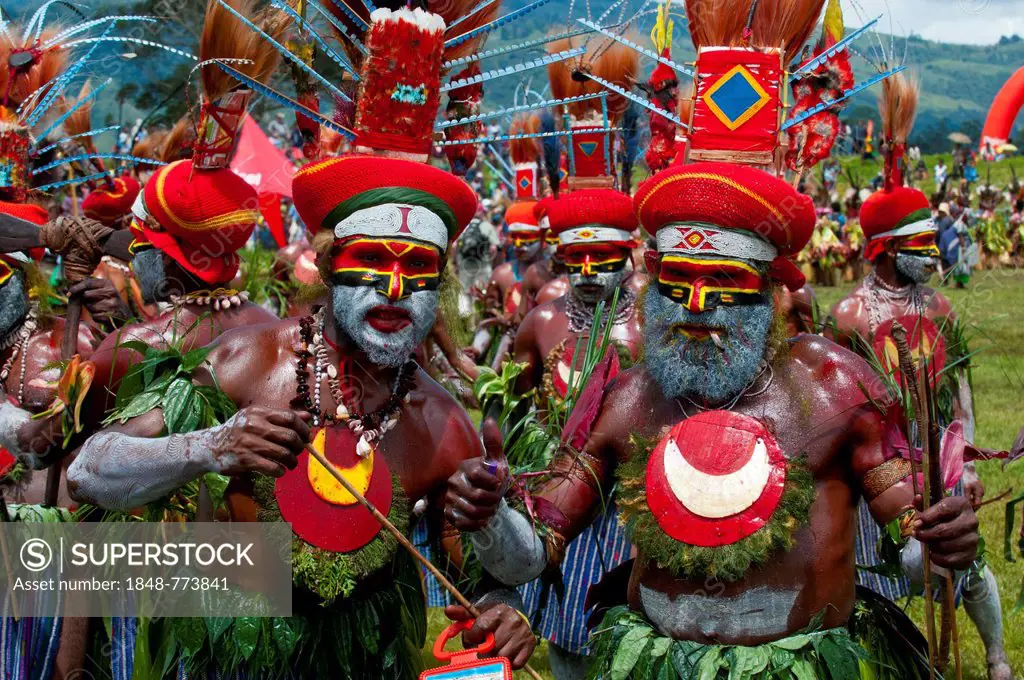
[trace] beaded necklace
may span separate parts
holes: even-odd
[[[300,319],[300,337],[303,345],[297,352],[297,394],[291,406],[305,409],[310,413],[314,427],[329,423],[346,422],[351,431],[359,437],[355,452],[362,457],[368,456],[376,448],[386,432],[397,426],[402,406],[410,401],[410,392],[415,383],[416,362],[411,358],[400,368],[392,383],[390,395],[381,407],[370,413],[358,414],[355,403],[357,396],[351,384],[342,385],[343,376],[346,380],[349,372],[346,366],[349,360],[343,356],[341,370],[328,361],[328,341],[324,335],[324,308],[318,308],[313,315]],[[333,413],[325,413],[321,408],[321,385],[325,376],[327,383],[337,407]],[[310,360],[313,360],[313,386],[308,385]]]
[[[178,307],[187,304],[212,307],[213,311],[227,310],[233,307],[239,307],[248,301],[249,295],[246,291],[238,291],[234,289],[218,288],[214,290],[200,290],[181,296],[171,296],[170,301],[173,306]]]
[[[24,385],[27,366],[27,348],[33,333],[38,325],[38,308],[33,304],[18,329],[8,334],[0,343],[0,352],[14,346],[11,354],[0,369],[0,382],[5,383],[18,356],[22,354],[23,358],[21,365],[17,398],[19,406],[24,400]]]

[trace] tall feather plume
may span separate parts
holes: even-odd
[[[94,100],[86,101],[65,119],[63,126],[66,136],[79,135],[88,132],[91,128],[91,113]],[[61,109],[66,112],[79,102],[86,100],[93,89],[87,80],[83,85],[77,99],[69,101],[65,98],[61,97]],[[90,152],[94,152],[94,146],[90,138],[84,137],[78,142]]]
[[[193,148],[197,137],[194,123],[190,115],[185,114],[164,137],[158,151],[157,158],[163,162],[168,163],[192,157]]]
[[[509,150],[513,163],[520,163],[537,162],[543,153],[541,141],[538,137],[525,139],[509,140]],[[540,133],[541,125],[540,115],[535,114],[521,114],[515,117],[508,130],[508,135],[529,134]]]
[[[786,64],[796,58],[817,24],[826,0],[758,0],[751,27],[750,46],[784,48]],[[745,44],[744,32],[752,0],[686,0],[687,16],[694,45],[698,50],[705,46],[740,46]]]
[[[168,131],[163,129],[151,132],[134,144],[130,154],[136,157],[156,160],[160,160],[160,151],[164,141],[168,135]]]
[[[35,101],[41,100],[46,91],[44,86],[52,82],[66,70],[69,62],[68,53],[63,50],[49,50],[39,55],[34,64],[29,69],[13,71],[5,67],[15,49],[7,39],[0,39],[0,64],[6,65],[0,71],[0,109],[8,109],[7,113],[0,115],[0,119],[13,117],[13,110],[23,104],[25,100],[35,93]],[[57,34],[54,30],[43,31],[41,38],[44,42]],[[14,25],[8,25],[8,32],[12,35],[20,34],[22,28]],[[27,115],[31,110],[32,104],[22,114]]]
[[[272,44],[246,26],[226,8],[216,0],[208,0],[203,30],[200,40],[199,55],[201,61],[216,59],[245,59],[252,63],[231,63],[232,67],[259,82],[266,83],[277,68],[281,55]],[[281,42],[290,22],[284,13],[269,7],[258,12],[255,8],[255,0],[224,0],[238,13],[249,18],[276,41]],[[238,86],[238,81],[222,69],[212,65],[202,69],[201,76],[204,94],[208,100],[214,101]]]
[[[574,76],[574,72],[590,73],[629,91],[637,76],[640,56],[632,48],[610,40],[592,40],[586,52],[578,62],[571,60],[557,62],[547,65],[552,96],[558,99],[602,92],[606,89],[600,84],[581,75]],[[601,99],[597,98],[569,104],[569,112],[574,118],[581,119],[592,113],[600,114],[602,107]],[[610,94],[607,98],[610,122],[616,121],[626,109],[629,101],[618,95]],[[547,46],[550,54],[574,48],[585,38],[576,37],[554,41]]]
[[[541,138],[545,171],[552,194],[557,198],[560,190],[560,164],[562,152],[561,141],[557,136]],[[551,110],[545,108],[540,114],[541,131],[546,133],[555,132],[557,128],[557,122]]]
[[[894,186],[902,186],[904,182],[905,160],[906,145],[915,120],[920,90],[920,85],[916,78],[906,76],[901,72],[882,81],[882,90],[879,96],[879,110],[882,122],[885,147],[885,167],[884,172],[885,188],[890,189]]]
[[[882,81],[882,90],[879,95],[879,110],[883,126],[883,133],[886,140],[891,140],[897,144],[905,144],[913,127],[916,116],[920,90],[920,85],[916,77],[906,77],[902,71]]]

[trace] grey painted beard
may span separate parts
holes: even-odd
[[[0,286],[0,340],[6,340],[28,313],[29,305],[23,282],[22,275],[16,272],[4,285]]]
[[[913,255],[902,253],[897,253],[895,261],[896,270],[903,276],[916,284],[924,284],[928,282],[936,268],[937,263],[935,258],[925,256]]]
[[[402,366],[424,340],[434,324],[439,297],[438,291],[418,291],[397,302],[392,302],[381,296],[374,288],[366,286],[349,286],[333,285],[332,290],[333,314],[335,323],[340,331],[356,344],[374,365],[395,368]],[[387,333],[376,330],[367,323],[366,316],[370,309],[383,304],[390,305],[406,310],[411,315],[412,323],[399,331]]]
[[[581,274],[569,274],[569,282],[575,297],[582,302],[589,305],[595,305],[599,302],[610,300],[616,290],[621,284],[625,275],[625,270],[617,272],[602,272],[586,276]],[[585,285],[601,286],[600,290],[589,291],[581,290],[580,287]]]
[[[644,356],[648,370],[668,398],[685,397],[704,404],[717,405],[737,396],[755,377],[765,356],[774,315],[772,303],[728,307],[722,306],[700,313],[692,313],[683,306],[662,296],[655,286],[650,286],[644,296]],[[676,327],[681,324],[724,328],[721,349],[711,341],[690,340],[683,337]]]
[[[166,293],[166,274],[162,254],[160,250],[153,248],[136,253],[132,261],[132,270],[139,285],[142,296],[145,303],[151,304],[161,300]]]
[[[523,262],[533,261],[538,255],[542,247],[540,243],[534,243],[529,245],[515,248],[515,255],[517,259]]]

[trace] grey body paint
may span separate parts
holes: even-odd
[[[19,430],[31,420],[31,414],[23,409],[17,407],[5,399],[0,402],[0,444],[25,465],[33,469],[41,469],[44,465],[36,455],[22,450],[20,441],[18,436]]]
[[[470,537],[473,547],[485,569],[500,582],[510,586],[522,585],[540,576],[547,563],[547,553],[543,543],[536,533],[529,519],[512,509],[502,500],[495,515],[483,530],[472,533]]]
[[[176,489],[208,472],[220,472],[233,463],[233,454],[218,455],[218,443],[234,428],[244,422],[245,412],[239,412],[222,425],[189,434],[177,434],[160,438],[142,438],[114,432],[101,432],[88,439],[67,471],[68,487],[75,499],[107,509],[127,511],[160,499]]]
[[[664,593],[639,585],[641,603],[647,616],[663,635],[672,635],[673,631],[689,629],[696,623],[704,635],[711,637],[733,638],[747,636],[771,636],[782,637],[788,634],[787,623],[798,595],[798,590],[772,590],[762,585],[730,597],[695,593],[681,595],[673,599]]]

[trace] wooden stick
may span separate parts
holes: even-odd
[[[63,361],[68,361],[78,352],[78,335],[80,326],[82,307],[82,298],[76,295],[69,298],[62,341],[61,356]],[[55,507],[58,502],[63,466],[59,460],[52,463],[47,469],[44,503],[45,507]]]
[[[945,603],[947,610],[951,612],[951,619],[950,621],[956,680],[962,680],[962,662],[959,644],[958,626],[956,616],[956,611],[954,593],[954,585],[952,576],[948,571],[945,577],[945,591],[946,601]]]
[[[917,373],[907,341],[907,330],[897,321],[893,322],[891,333],[897,347],[899,367],[904,377],[914,410],[915,419],[918,426],[918,434],[924,448],[922,453],[923,479],[923,508],[930,506],[930,496],[928,442],[928,432],[924,407],[918,388]],[[929,651],[929,680],[935,680],[936,672],[937,641],[935,628],[934,609],[931,587],[931,566],[928,545],[921,543],[922,551],[925,590],[924,597],[925,619]],[[912,474],[917,476],[912,464]]]
[[[389,533],[453,596],[458,603],[464,607],[475,617],[479,617],[480,613],[473,605],[444,575],[437,567],[421,554],[402,532],[398,529],[367,499],[321,454],[311,446],[307,444],[305,450],[313,457],[351,494],[366,508],[381,525]],[[527,673],[535,680],[544,680],[530,665],[526,664],[523,669]]]

